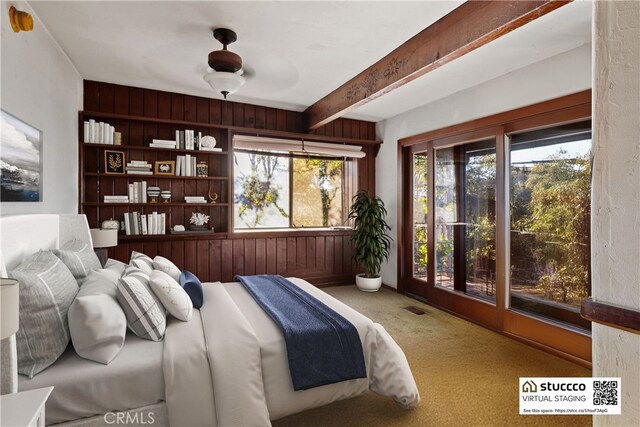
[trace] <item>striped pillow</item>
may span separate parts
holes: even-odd
[[[103,268],[91,245],[76,239],[74,239],[64,244],[61,249],[52,250],[53,252],[69,269],[77,281],[80,286],[85,279],[91,272]]]
[[[154,268],[153,265],[153,260],[145,254],[134,251],[133,250],[130,261],[130,265],[131,265],[141,270],[147,275],[150,275]]]
[[[65,350],[70,340],[70,336],[67,315],[69,309],[78,291],[78,284],[69,270],[62,261],[49,251],[40,251],[28,258],[15,269],[9,272],[9,276],[19,281],[19,329],[16,336],[18,363],[18,372],[31,378],[38,373],[54,363]]]
[[[154,341],[159,341],[163,339],[166,327],[166,317],[164,308],[160,302],[149,288],[149,276],[140,270],[129,267],[125,270],[122,278],[119,279],[116,292],[116,297],[126,316],[128,326],[137,336]]]

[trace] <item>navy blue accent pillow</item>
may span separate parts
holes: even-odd
[[[193,307],[199,309],[203,304],[203,287],[199,279],[192,273],[186,270],[184,270],[181,274],[179,279],[179,283],[187,293],[193,303]]]

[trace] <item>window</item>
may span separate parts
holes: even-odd
[[[515,135],[511,137],[510,183],[510,304],[512,308],[589,329],[589,323],[579,316],[581,299],[590,295],[590,198],[591,164],[590,160],[591,140],[590,130],[574,125]]]
[[[305,149],[298,146],[289,149],[286,144],[290,141],[270,139],[268,145],[253,140],[239,139],[234,151],[234,226],[235,230],[316,227],[327,227],[343,225],[347,215],[350,197],[355,187],[357,163],[349,157],[350,153],[356,153],[355,158],[360,158],[363,154],[359,149],[338,147],[336,152],[346,157],[330,157],[328,152],[323,156],[308,154],[302,155],[297,153]],[[321,150],[331,151],[330,144],[318,144]]]

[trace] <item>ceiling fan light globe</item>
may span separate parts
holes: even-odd
[[[215,91],[221,93],[226,98],[228,94],[235,93],[239,88],[243,86],[246,79],[237,73],[223,72],[212,71],[204,75],[203,78],[211,87]]]

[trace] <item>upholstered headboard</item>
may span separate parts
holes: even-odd
[[[0,217],[0,277],[7,277],[7,271],[17,267],[25,258],[39,250],[57,249],[66,242],[75,238],[92,245],[91,236],[87,220],[85,215],[71,214],[37,214],[33,215],[20,215]]]

